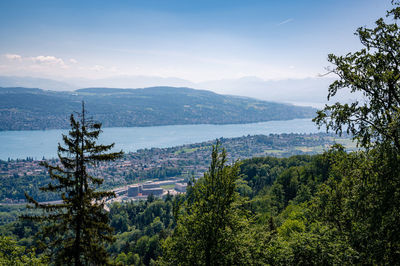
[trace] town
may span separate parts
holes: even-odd
[[[211,146],[216,144],[216,140],[168,148],[160,148],[144,149],[127,153],[122,158],[112,162],[102,163],[95,166],[88,166],[88,171],[91,175],[103,178],[104,182],[101,187],[102,190],[116,190],[119,197],[125,192],[128,197],[128,186],[137,185],[141,182],[154,181],[179,180],[174,183],[186,182],[194,178],[200,177],[208,168],[210,162]],[[228,156],[228,162],[259,156],[270,155],[280,157],[288,157],[292,155],[309,154],[315,154],[327,149],[334,143],[340,143],[350,150],[356,149],[355,145],[347,136],[341,137],[333,135],[321,133],[317,134],[277,134],[249,136],[234,138],[222,138],[218,140],[221,146],[226,149]],[[51,182],[45,168],[40,164],[44,160],[53,165],[58,163],[57,159],[34,160],[30,158],[13,160],[0,161],[0,178],[3,185],[0,189],[0,203],[25,203],[25,191],[40,201],[47,201],[58,200],[57,196],[50,193],[41,193],[38,188]],[[164,188],[163,192],[155,190],[152,195],[168,193],[168,189]],[[139,191],[137,196],[145,197],[147,192]],[[160,183],[160,187],[164,186]]]

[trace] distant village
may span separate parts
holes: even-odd
[[[94,166],[88,166],[88,172],[92,175],[104,179],[101,189],[106,190],[114,190],[118,196],[116,200],[123,200],[129,198],[134,200],[144,198],[150,194],[157,196],[184,192],[185,182],[194,178],[201,177],[208,169],[211,157],[211,146],[215,144],[215,140],[200,143],[168,148],[160,148],[144,149],[134,152],[126,153],[124,157],[113,162],[104,162]],[[348,137],[339,138],[335,135],[321,134],[278,134],[247,136],[236,138],[223,138],[219,139],[221,146],[226,149],[229,163],[239,159],[270,155],[278,157],[286,157],[299,154],[315,154],[327,149],[334,143],[338,141],[352,150],[351,143]],[[53,165],[59,164],[57,159],[51,159],[33,160],[33,158],[27,158],[23,160],[14,160],[0,161],[0,180],[2,184],[0,188],[0,203],[25,203],[25,191],[32,192],[39,201],[49,201],[58,199],[45,193],[41,193],[38,188],[47,184],[51,181],[45,168],[39,164],[44,160]]]

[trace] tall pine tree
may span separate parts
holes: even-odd
[[[85,105],[82,101],[82,111],[78,116],[78,120],[72,113],[70,117],[71,129],[68,135],[62,135],[64,145],[58,144],[58,150],[59,164],[53,166],[44,161],[42,165],[46,167],[53,182],[40,189],[45,192],[59,193],[62,199],[62,203],[50,204],[42,204],[26,194],[31,208],[42,210],[41,214],[26,216],[22,218],[39,221],[42,225],[39,235],[42,243],[49,253],[50,257],[55,264],[93,265],[107,264],[108,256],[104,244],[112,241],[112,230],[108,223],[108,216],[104,209],[104,199],[115,196],[114,192],[95,191],[103,183],[103,179],[91,176],[86,169],[89,165],[95,167],[98,162],[114,160],[122,156],[122,152],[106,153],[115,145],[100,145],[95,142],[101,132],[101,124],[86,118]]]

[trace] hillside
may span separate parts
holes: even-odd
[[[186,88],[166,87],[154,87],[138,89],[87,88],[69,92],[44,91],[40,89],[22,88],[0,88],[0,130],[23,130],[69,128],[68,116],[73,112],[80,109],[81,101],[84,100],[90,115],[96,120],[102,122],[104,127],[121,127],[167,125],[184,124],[220,124],[260,122],[272,120],[285,120],[299,118],[310,118],[315,116],[315,109],[308,107],[302,107],[272,102],[263,101],[250,98],[221,95],[209,91]]]

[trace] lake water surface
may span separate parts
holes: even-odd
[[[317,133],[319,131],[311,119],[293,119],[295,120],[275,121],[247,124],[211,125],[206,124],[196,125],[180,125],[164,126],[142,127],[126,127],[104,128],[100,138],[99,143],[109,144],[115,142],[115,150],[121,149],[125,152],[135,151],[139,149],[156,147],[159,148],[171,147],[186,144],[201,142],[222,137],[228,138],[259,134],[302,133]],[[31,157],[35,159],[48,158],[56,157],[57,143],[62,141],[61,134],[67,134],[68,130],[36,130],[34,131],[0,131],[0,159],[2,160]]]

